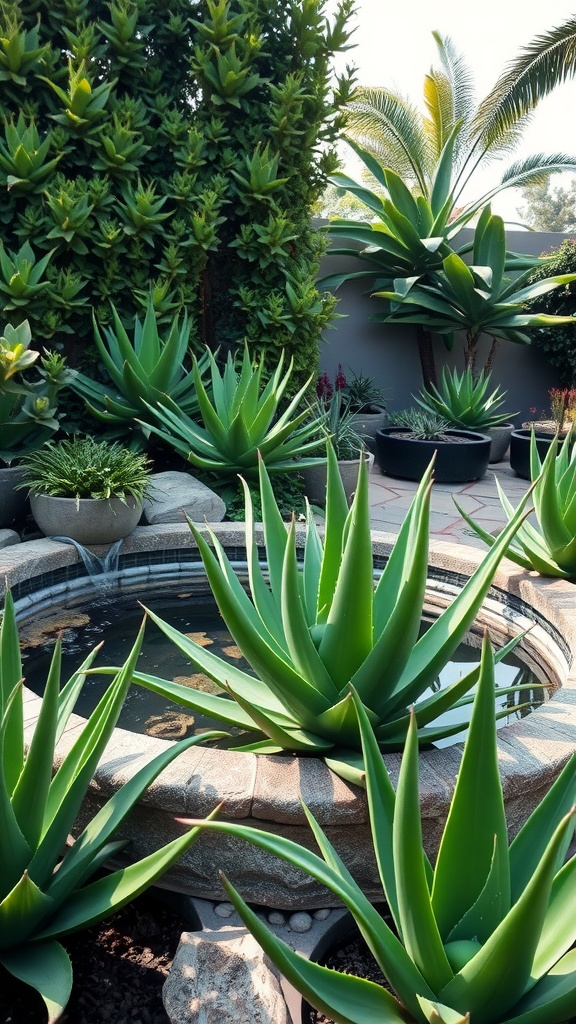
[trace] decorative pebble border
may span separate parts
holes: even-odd
[[[195,747],[178,758],[152,786],[125,827],[124,834],[133,841],[131,855],[142,856],[180,832],[175,816],[202,817],[223,799],[223,816],[287,835],[309,846],[311,841],[299,800],[305,800],[369,897],[381,899],[375,866],[369,855],[371,848],[364,792],[335,776],[318,758],[268,757]],[[526,659],[542,674],[560,687],[552,699],[527,717],[499,730],[499,758],[511,835],[515,833],[576,748],[576,675],[570,664],[576,643],[576,588],[570,583],[539,578],[505,560],[497,574],[483,618],[500,643],[525,623],[527,613],[538,622],[524,645]],[[296,912],[331,905],[330,895],[311,880],[251,848],[246,858],[243,843],[215,836],[203,838],[165,880],[167,886],[210,899],[222,899],[216,871],[222,868],[249,901]],[[69,545],[45,539],[0,549],[0,578],[13,588],[23,613],[37,588],[83,575],[76,551]],[[428,849],[433,853],[445,817],[461,753],[460,745],[422,752],[420,775],[424,830]],[[162,749],[167,741],[117,729],[94,779],[85,810],[90,813],[149,758]],[[159,527],[138,527],[122,545],[122,564],[162,564],[164,552],[177,550],[185,557],[196,559],[194,542],[188,527],[172,524]],[[449,601],[451,588],[468,577],[482,559],[482,551],[462,545],[433,541],[430,550],[430,575],[444,581],[429,599],[432,607]],[[215,529],[225,548],[242,551],[243,524],[216,524]],[[375,557],[386,557],[395,537],[374,532]],[[37,714],[39,697],[26,693],[26,722],[31,727]],[[82,723],[75,718],[62,740],[62,753],[72,743]],[[386,756],[393,781],[398,773],[399,755]],[[512,604],[511,618],[501,616],[504,605]]]

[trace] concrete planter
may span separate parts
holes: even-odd
[[[25,516],[27,500],[26,490],[16,490],[16,486],[24,481],[24,469],[20,467],[6,467],[0,469],[0,528],[8,528],[23,521]]]
[[[371,452],[375,453],[376,449],[375,437],[378,430],[383,428],[387,422],[387,413],[382,409],[375,411],[361,412],[355,413],[352,419],[352,425],[355,431],[360,435]]]
[[[500,425],[488,428],[485,432],[490,436],[491,442],[489,460],[489,464],[497,463],[503,461],[510,444],[510,440],[514,427],[514,423],[506,423]]]
[[[117,498],[108,499],[80,499],[57,497],[46,495],[32,495],[30,500],[33,516],[41,531],[47,536],[57,536],[68,537],[82,544],[109,544],[124,538],[133,531],[140,519],[142,512],[142,504],[129,494],[124,502]]]
[[[409,428],[389,426],[378,431],[376,437],[378,463],[383,473],[392,477],[420,481],[436,450],[434,477],[436,483],[455,483],[481,479],[485,474],[488,466],[491,442],[487,435],[470,431],[458,430],[447,430],[446,435],[453,437],[453,441],[414,439]]]
[[[326,500],[327,467],[325,462],[316,466],[306,468],[302,472],[305,484],[305,492],[310,503],[324,507]],[[348,503],[351,503],[357,484],[360,458],[351,460],[339,460],[338,464]],[[364,457],[368,464],[368,470],[370,471],[374,462],[374,454],[366,452]]]

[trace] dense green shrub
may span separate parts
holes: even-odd
[[[0,297],[6,315],[19,323],[24,308],[36,338],[77,350],[91,345],[92,308],[100,324],[110,318],[111,300],[126,321],[145,308],[151,286],[156,307],[167,319],[185,308],[193,323],[193,341],[214,347],[246,338],[266,348],[287,348],[307,377],[321,331],[330,318],[334,299],[319,294],[313,283],[321,250],[319,235],[309,226],[309,212],[336,164],[332,146],[342,125],[338,109],[349,97],[351,75],[331,81],[331,56],[349,45],[346,25],[354,0],[342,0],[330,24],[325,15],[326,0],[173,0],[169,5],[160,0],[0,0]],[[62,334],[82,341],[76,349]]]
[[[545,353],[549,363],[557,369],[560,384],[565,387],[572,387],[576,385],[576,324],[570,324],[563,326],[544,327],[532,333],[532,344]],[[530,281],[538,281],[548,276],[576,272],[576,239],[565,239],[554,252],[542,254],[553,258],[547,265],[534,272]],[[548,314],[573,316],[576,312],[576,281],[547,294],[541,296],[533,302],[540,312]]]

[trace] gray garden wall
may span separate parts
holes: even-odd
[[[415,331],[411,326],[382,325],[370,321],[370,315],[378,311],[378,300],[371,298],[365,283],[361,281],[343,285],[338,291],[339,302],[337,310],[345,319],[335,320],[333,329],[326,331],[320,353],[321,368],[333,376],[340,362],[345,373],[349,368],[375,378],[380,385],[388,389],[389,396],[388,409],[400,409],[412,404],[411,395],[422,387]],[[493,379],[508,391],[507,407],[518,415],[512,417],[517,425],[530,418],[530,407],[536,407],[539,412],[548,408],[548,389],[558,384],[556,373],[541,353],[533,347],[501,342],[495,361]],[[507,237],[509,250],[537,254],[557,248],[567,236],[563,234],[520,231],[510,231]],[[320,276],[351,270],[362,270],[366,266],[355,259],[325,255],[320,270]],[[447,353],[442,340],[438,338],[436,344],[436,359],[439,372],[443,364],[463,366],[462,347],[457,340],[453,353]],[[471,231],[464,231],[461,236],[471,235]]]

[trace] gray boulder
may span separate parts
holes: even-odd
[[[151,525],[183,522],[186,515],[195,522],[220,522],[225,514],[225,505],[222,499],[206,485],[187,473],[175,471],[168,471],[151,475],[147,498],[142,502],[145,521]]]
[[[230,929],[217,932],[184,932],[163,991],[164,1006],[172,1024],[293,1024],[280,985],[278,973],[252,936],[243,929]]]

